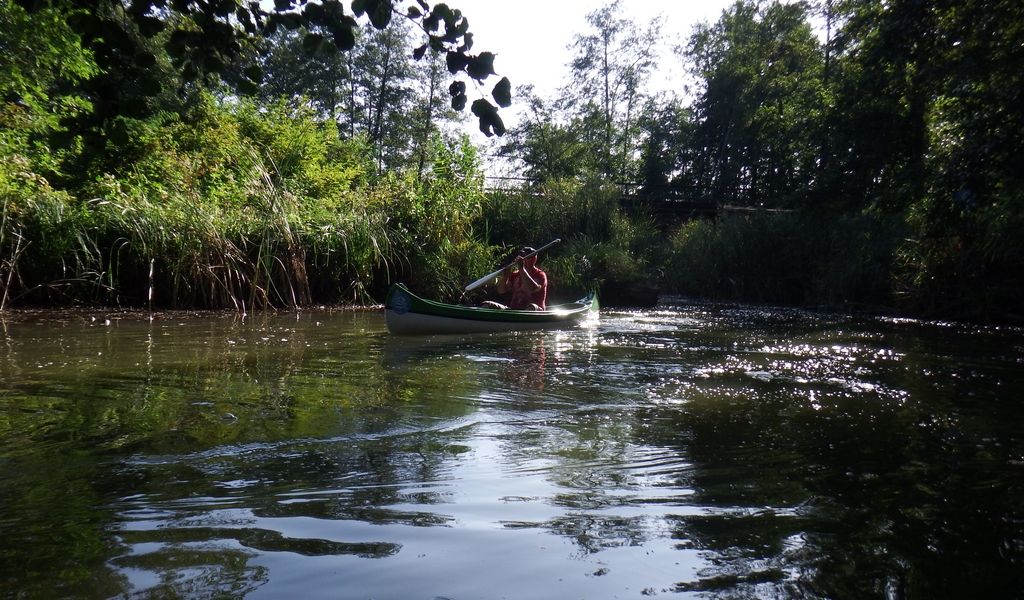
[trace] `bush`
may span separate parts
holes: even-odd
[[[811,305],[837,307],[878,307],[891,305],[891,275],[896,244],[900,238],[900,228],[871,215],[852,217],[755,212],[741,215],[728,215],[717,221],[697,220],[686,223],[670,237],[664,272],[668,291],[692,297],[720,300],[795,305]]]

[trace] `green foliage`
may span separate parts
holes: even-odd
[[[567,178],[583,177],[599,171],[596,148],[588,143],[580,130],[582,126],[577,122],[566,124],[557,122],[557,114],[550,106],[532,92],[532,86],[526,86],[520,94],[526,96],[530,111],[520,124],[511,130],[499,149],[499,154],[516,161],[517,171],[528,178],[542,182]]]
[[[391,216],[394,228],[400,232],[405,242],[402,264],[398,274],[432,296],[438,298],[457,299],[467,274],[481,271],[481,265],[491,264],[491,253],[474,234],[474,224],[479,217],[484,199],[483,177],[475,149],[464,136],[457,138],[435,137],[433,170],[427,178],[417,181],[410,174],[405,180],[406,195],[396,194],[383,210]],[[391,185],[398,185],[400,181],[394,180]]]
[[[1024,284],[1024,228],[1024,197],[1019,190],[1008,191],[981,205],[978,198],[965,190],[953,199],[928,197],[914,207],[908,218],[911,233],[898,249],[894,276],[900,310],[932,317],[953,316],[975,320],[1021,321],[1024,316],[1024,301],[1020,292]]]
[[[172,113],[129,123],[131,142],[125,149],[138,157],[116,174],[106,174],[80,192],[87,202],[51,189],[23,157],[5,159],[3,236],[0,245],[3,256],[4,298],[20,296],[22,300],[165,306],[232,307],[239,310],[269,306],[293,306],[328,301],[370,302],[383,296],[393,277],[407,277],[435,296],[452,296],[464,274],[490,262],[491,251],[475,239],[472,227],[482,199],[483,181],[475,151],[466,138],[435,141],[431,176],[422,179],[412,172],[370,185],[371,162],[363,140],[340,141],[333,122],[319,122],[308,108],[296,108],[283,102],[261,107],[247,102],[220,104],[208,96],[182,120]]]
[[[126,139],[122,117],[144,120],[167,106],[156,100],[166,93],[168,80],[179,79],[185,85],[211,85],[220,80],[227,81],[238,94],[255,95],[264,70],[255,60],[265,36],[273,36],[277,31],[305,29],[302,44],[305,53],[319,53],[331,45],[339,51],[353,50],[360,27],[356,17],[365,16],[375,30],[388,30],[394,15],[418,26],[426,41],[414,54],[421,58],[428,47],[434,53],[446,53],[450,71],[482,82],[493,73],[491,53],[470,54],[474,40],[462,12],[441,3],[426,11],[426,3],[407,1],[416,10],[403,10],[402,1],[361,1],[351,4],[353,14],[346,13],[342,2],[275,1],[272,9],[259,3],[134,1],[129,7],[111,0],[17,0],[16,5],[33,16],[68,26],[85,54],[94,58],[98,68],[86,74],[77,92],[91,101],[91,111],[64,120],[72,135],[81,135],[96,153],[104,153],[110,144],[118,148]],[[481,127],[500,134],[504,128],[496,108],[480,118]],[[465,106],[465,90],[452,94],[454,104]],[[493,94],[504,99],[508,84],[503,80]],[[155,66],[171,67],[178,76],[170,77]],[[25,30],[15,18],[14,29]],[[0,25],[8,25],[8,19],[1,19]]]
[[[0,301],[254,307],[378,299],[396,279],[433,298],[456,300],[464,283],[497,267],[511,247],[565,240],[543,258],[557,289],[660,280],[670,291],[712,298],[854,307],[888,307],[917,314],[1022,319],[1024,106],[1020,101],[1024,4],[1009,0],[855,0],[814,5],[741,0],[713,24],[699,27],[678,55],[696,78],[693,100],[649,97],[646,82],[656,67],[657,22],[642,30],[614,2],[587,16],[591,31],[575,36],[571,84],[552,102],[521,89],[531,108],[500,149],[531,181],[515,189],[485,193],[476,151],[467,140],[445,137],[439,124],[470,105],[488,134],[504,131],[496,109],[511,101],[511,85],[503,79],[485,99],[469,100],[465,78],[482,79],[495,72],[493,53],[472,54],[468,22],[459,11],[439,3],[431,10],[413,1],[341,4],[283,0],[270,7],[183,3],[161,9],[147,0],[127,5],[105,0],[0,3],[0,193],[4,202],[0,232]],[[719,207],[793,208],[797,214],[754,213],[680,225],[620,211],[618,181],[641,182],[643,195],[715,201]],[[810,10],[824,11],[825,39],[814,35]],[[426,41],[409,53],[421,31]]]
[[[806,7],[800,3],[791,4],[738,2],[713,26],[699,28],[691,38],[686,55],[703,84],[702,92],[694,104],[693,158],[697,164],[684,166],[692,178],[691,182],[703,187],[740,188],[746,204],[774,203],[792,196],[810,184],[817,152],[811,141],[825,101],[821,79],[823,58],[817,41],[807,20]]]
[[[487,230],[490,242],[507,251],[526,245],[540,246],[554,239],[562,239],[563,243],[546,252],[541,261],[549,275],[553,294],[586,292],[610,281],[625,285],[638,282],[648,283],[652,277],[649,268],[658,250],[656,225],[650,218],[625,216],[618,208],[620,189],[601,178],[590,178],[585,180],[569,179],[552,180],[538,186],[525,186],[515,190],[496,191],[489,194],[481,215],[482,227]]]
[[[32,273],[23,273],[26,253],[32,246],[30,257],[42,253],[47,254],[53,258],[63,258],[65,249],[75,249],[76,245],[65,239],[55,240],[51,233],[54,228],[45,226],[47,221],[61,221],[65,215],[63,209],[69,202],[67,195],[51,188],[47,181],[32,171],[28,159],[18,155],[0,156],[0,311],[11,299],[12,291],[16,291],[23,287],[24,277]]]
[[[904,230],[900,225],[874,216],[842,217],[756,212],[751,214],[727,216],[718,221],[698,220],[686,223],[670,237],[665,266],[665,283],[670,291],[694,297],[779,304],[813,305],[830,307],[879,309],[892,305],[890,280],[895,258],[895,250]]]
[[[563,89],[560,102],[565,112],[585,126],[577,129],[595,150],[599,172],[607,177],[620,177],[634,171],[633,156],[639,135],[636,116],[645,102],[645,86],[656,65],[661,23],[658,17],[643,28],[624,15],[620,2],[616,0],[588,14],[586,19],[592,31],[574,36],[571,83]]]
[[[42,131],[42,126],[54,126],[59,118],[67,114],[62,111],[50,112],[60,106],[54,94],[54,87],[57,82],[77,83],[96,74],[96,67],[90,54],[84,51],[69,26],[68,21],[60,11],[44,8],[29,14],[16,3],[5,0],[0,3],[0,98],[5,102],[14,102],[29,109],[35,118],[36,131]],[[81,98],[69,99],[68,104],[81,103]]]

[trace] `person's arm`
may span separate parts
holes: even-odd
[[[502,294],[507,293],[511,288],[512,268],[511,270],[511,265],[506,268],[498,278],[496,289],[497,293]]]
[[[533,294],[542,288],[541,283],[537,282],[525,267],[523,263],[522,259],[517,259],[517,263],[519,266],[520,277],[522,281],[523,289],[528,293]]]

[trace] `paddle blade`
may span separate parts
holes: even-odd
[[[473,290],[485,284],[492,279],[501,273],[503,269],[499,269],[473,282],[465,287],[465,291],[468,292]]]

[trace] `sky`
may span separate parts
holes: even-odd
[[[568,78],[571,53],[567,49],[576,34],[592,32],[585,16],[607,4],[606,0],[445,0],[449,6],[461,10],[474,36],[473,53],[488,51],[496,54],[494,66],[498,76],[487,79],[480,93],[485,95],[502,76],[507,76],[514,87],[513,106],[499,112],[508,128],[518,123],[520,103],[517,107],[515,92],[516,86],[534,84],[537,95],[550,99]],[[662,36],[668,46],[681,42],[691,33],[693,26],[701,22],[714,23],[735,0],[620,0],[621,15],[630,19],[643,29],[657,16],[662,16]],[[655,90],[679,88],[685,81],[679,61],[664,60],[661,67],[652,79],[651,88]],[[488,140],[476,129],[475,118],[467,126],[475,143],[483,144]],[[663,54],[669,57],[670,49],[666,47]]]

